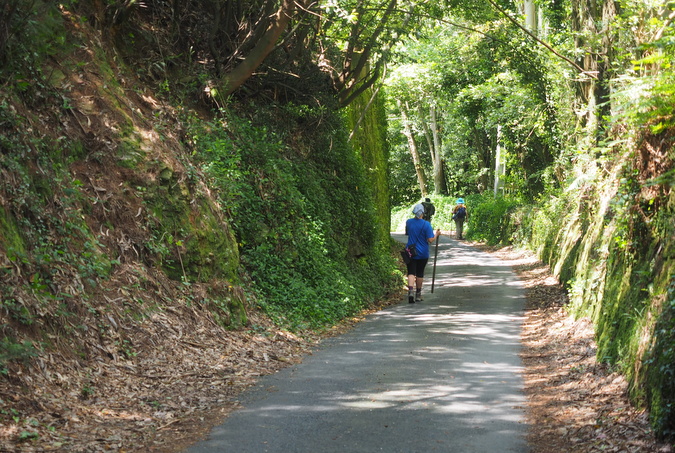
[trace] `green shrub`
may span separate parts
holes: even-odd
[[[294,330],[316,329],[332,325],[380,298],[394,286],[396,264],[387,251],[378,247],[372,196],[360,158],[347,142],[342,120],[337,114],[323,118],[324,130],[314,132],[311,139],[303,138],[304,131],[296,131],[294,149],[288,146],[290,131],[297,129],[292,120],[292,110],[288,110],[283,127],[270,122],[271,115],[260,114],[267,124],[261,125],[225,111],[221,120],[212,122],[206,130],[195,122],[192,132],[196,150],[196,159],[217,194],[222,208],[229,214],[239,245],[242,264],[253,280],[258,304],[280,323]]]
[[[432,226],[435,230],[440,229],[444,232],[451,232],[455,229],[455,225],[452,219],[452,211],[456,204],[457,197],[453,196],[431,195],[430,198],[435,207],[435,213],[432,219]],[[413,206],[424,200],[420,200],[408,205],[404,205],[392,209],[392,214],[391,225],[392,231],[404,232],[406,220],[413,217],[412,210]],[[466,202],[470,204],[470,197]],[[467,229],[469,222],[467,219]],[[468,204],[468,209],[471,209]]]
[[[495,197],[491,195],[474,195],[466,197],[467,207],[469,214],[467,221],[467,231],[466,235],[467,239],[485,242],[490,245],[501,244],[510,244],[517,226],[514,222],[513,215],[522,202],[519,198]]]

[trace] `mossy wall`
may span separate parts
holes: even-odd
[[[162,260],[162,266],[171,279],[180,280],[205,282],[215,278],[225,279],[232,282],[236,281],[239,258],[237,243],[233,233],[211,200],[194,188],[190,189],[187,183],[181,180],[181,175],[166,167],[160,173],[159,184],[151,189],[146,196],[146,203],[150,210],[155,237],[160,237],[166,252]]]
[[[352,142],[354,147],[359,150],[367,174],[367,178],[372,190],[372,196],[374,201],[373,210],[375,214],[378,244],[389,244],[391,219],[389,176],[389,155],[388,142],[386,136],[387,129],[386,114],[383,95],[370,88],[349,105],[347,110],[348,122],[353,132]]]
[[[646,186],[635,178],[637,163],[627,152],[613,167],[600,170],[593,162],[579,173],[568,189],[520,217],[523,223],[519,232],[521,241],[528,244],[544,261],[550,264],[556,276],[568,286],[570,294],[570,310],[576,317],[589,316],[595,324],[598,360],[616,365],[630,381],[631,395],[636,403],[650,408],[653,424],[661,436],[672,436],[675,431],[675,324],[673,320],[675,301],[675,199],[671,189],[666,185],[657,190],[645,191]]]

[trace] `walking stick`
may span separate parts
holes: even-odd
[[[433,267],[432,278],[431,292],[433,295],[434,289],[435,280],[436,266],[437,258],[439,242],[440,242],[440,233],[439,235],[436,242],[435,250]]]

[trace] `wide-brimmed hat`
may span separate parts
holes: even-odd
[[[458,204],[464,204],[464,199],[462,198],[458,198],[456,202]]]

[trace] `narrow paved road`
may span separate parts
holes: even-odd
[[[433,256],[429,264],[423,303],[409,304],[402,298],[401,303],[370,316],[345,335],[326,340],[319,349],[300,364],[263,378],[240,399],[244,407],[230,415],[223,425],[216,427],[207,439],[188,449],[185,453],[236,453],[285,452],[309,453],[392,452],[454,452],[458,453],[527,452],[524,397],[522,387],[519,332],[523,318],[524,296],[516,277],[502,261],[443,235],[439,246],[434,294],[430,294]],[[394,234],[402,242],[406,236]]]

